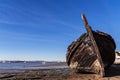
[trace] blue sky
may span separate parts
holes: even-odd
[[[119,29],[120,25],[120,1],[118,0],[0,0],[0,60],[47,60],[52,61],[56,60],[61,61],[65,61],[65,55],[67,50],[67,46],[73,41],[79,37],[82,33],[86,32],[80,15],[84,12],[90,24],[94,30],[98,30],[103,31],[109,34],[113,37],[116,42],[117,48],[116,50],[120,51],[120,33]]]

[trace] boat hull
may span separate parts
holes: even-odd
[[[93,31],[91,27],[90,27],[84,14],[82,14],[82,19],[85,25],[86,30],[87,32],[80,36],[77,40],[73,42],[69,45],[68,50],[66,56],[66,60],[68,65],[76,72],[93,73],[97,73],[101,75],[102,76],[106,75],[104,73],[105,69],[106,69],[111,66],[114,62],[115,58],[115,50],[116,46],[114,41],[112,37],[108,34],[103,32],[97,31]]]
[[[95,47],[92,42],[88,34],[86,33],[85,33],[81,36],[76,41],[72,42],[70,46],[69,45],[68,50],[66,56],[66,60],[68,64],[75,72],[92,73],[98,73],[100,72],[102,67],[101,64],[100,60],[97,58],[101,57],[103,63],[103,67],[107,69],[109,67],[112,65],[115,59],[115,47],[116,49],[115,43],[111,36],[105,33],[99,31],[99,32],[92,31],[94,39],[95,39],[97,46]],[[96,47],[98,47],[100,54],[100,56],[97,55],[96,50],[95,52]]]

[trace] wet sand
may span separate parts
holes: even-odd
[[[71,70],[67,69],[63,68],[64,69],[45,69],[31,70],[25,70],[24,72],[20,72],[8,73],[2,73],[0,77],[0,80],[66,80],[67,78],[67,76],[70,71]]]
[[[112,67],[108,69],[105,73],[105,75],[102,79],[99,75],[95,74],[76,74],[72,72],[69,68],[61,68],[59,69],[60,68],[54,69],[43,69],[31,70],[33,69],[29,70],[26,70],[19,72],[1,73],[0,76],[0,80],[120,80],[120,65],[113,65]]]

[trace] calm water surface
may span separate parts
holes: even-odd
[[[27,69],[48,69],[61,68],[67,68],[67,66],[48,66],[45,64],[44,64],[37,62],[28,62],[26,63],[0,63],[0,73],[5,72],[12,72],[23,71]],[[52,65],[52,64],[51,63],[51,65]],[[43,67],[43,65],[44,65],[44,66]],[[45,65],[46,65],[46,66],[45,67]]]

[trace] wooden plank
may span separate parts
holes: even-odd
[[[94,47],[94,50],[97,55],[99,61],[101,65],[101,69],[100,74],[102,76],[104,76],[104,64],[103,64],[101,56],[96,42],[94,38],[94,35],[93,35],[91,27],[90,27],[84,14],[82,14],[82,19],[85,25],[86,31],[87,29],[87,33],[89,36],[90,40],[91,40]]]
[[[83,41],[85,37],[83,38],[81,38],[83,39],[76,42],[73,42],[73,46],[70,46],[73,48],[69,50],[68,51],[66,55],[67,57],[67,60],[66,60],[69,66],[71,59],[71,58],[75,53],[75,52],[78,48],[82,42],[78,42],[81,41]]]

